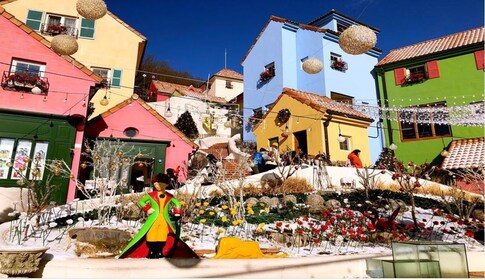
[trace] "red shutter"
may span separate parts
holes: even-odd
[[[430,61],[426,63],[427,72],[428,76],[428,79],[439,78],[440,76],[439,72],[438,61],[434,60],[436,61]]]
[[[482,70],[484,69],[484,50],[479,50],[481,51],[477,51],[473,54],[475,55],[475,60],[477,68],[477,69]]]
[[[395,84],[397,85],[401,85],[403,83],[405,76],[405,68],[397,68],[399,69],[394,69]]]

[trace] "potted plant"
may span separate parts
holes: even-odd
[[[275,76],[275,73],[274,68],[268,68],[261,72],[260,75],[260,80],[263,81],[267,81],[271,79],[271,78]]]

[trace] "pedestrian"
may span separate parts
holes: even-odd
[[[361,160],[359,156],[361,152],[359,149],[356,149],[349,153],[348,157],[348,165],[350,165],[350,167],[362,168],[363,166]]]

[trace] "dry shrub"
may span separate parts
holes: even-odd
[[[308,182],[305,178],[294,177],[290,177],[284,181],[282,186],[276,189],[275,190],[276,193],[309,193],[314,191],[313,185]]]
[[[440,185],[436,184],[430,184],[418,189],[417,193],[424,194],[439,196],[443,193],[444,190],[442,189]]]
[[[400,190],[400,186],[397,184],[392,184],[386,183],[379,181],[375,183],[375,189],[383,190],[387,190],[395,192],[399,192]]]
[[[75,252],[77,256],[82,256],[89,257],[93,258],[110,257],[117,255],[122,250],[123,250],[126,245],[116,241],[117,240],[100,240],[98,241],[92,241],[88,243],[86,242],[81,242],[77,241],[75,244]]]
[[[263,194],[261,187],[255,185],[250,183],[248,183],[243,186],[243,193],[246,194],[258,196]],[[236,187],[234,193],[240,193],[240,187]]]
[[[132,220],[138,219],[141,215],[141,208],[138,204],[138,202],[145,193],[134,193],[132,194],[124,195],[119,197],[116,202],[121,204],[119,215],[121,219],[125,219]]]

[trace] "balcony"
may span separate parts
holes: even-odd
[[[4,71],[1,82],[1,87],[5,90],[9,90],[23,92],[31,92],[35,94],[47,95],[49,87],[49,83],[47,77],[40,77],[37,73],[23,72],[11,73],[8,71]],[[38,94],[36,90],[32,90],[36,87],[41,90]]]
[[[62,25],[50,24],[42,24],[41,31],[42,34],[47,35],[54,36],[58,35],[63,34],[69,35],[77,38],[77,30],[76,28]]]
[[[344,72],[345,71],[348,69],[347,63],[345,61],[338,59],[340,60],[333,60],[331,63],[331,68],[336,70]]]

